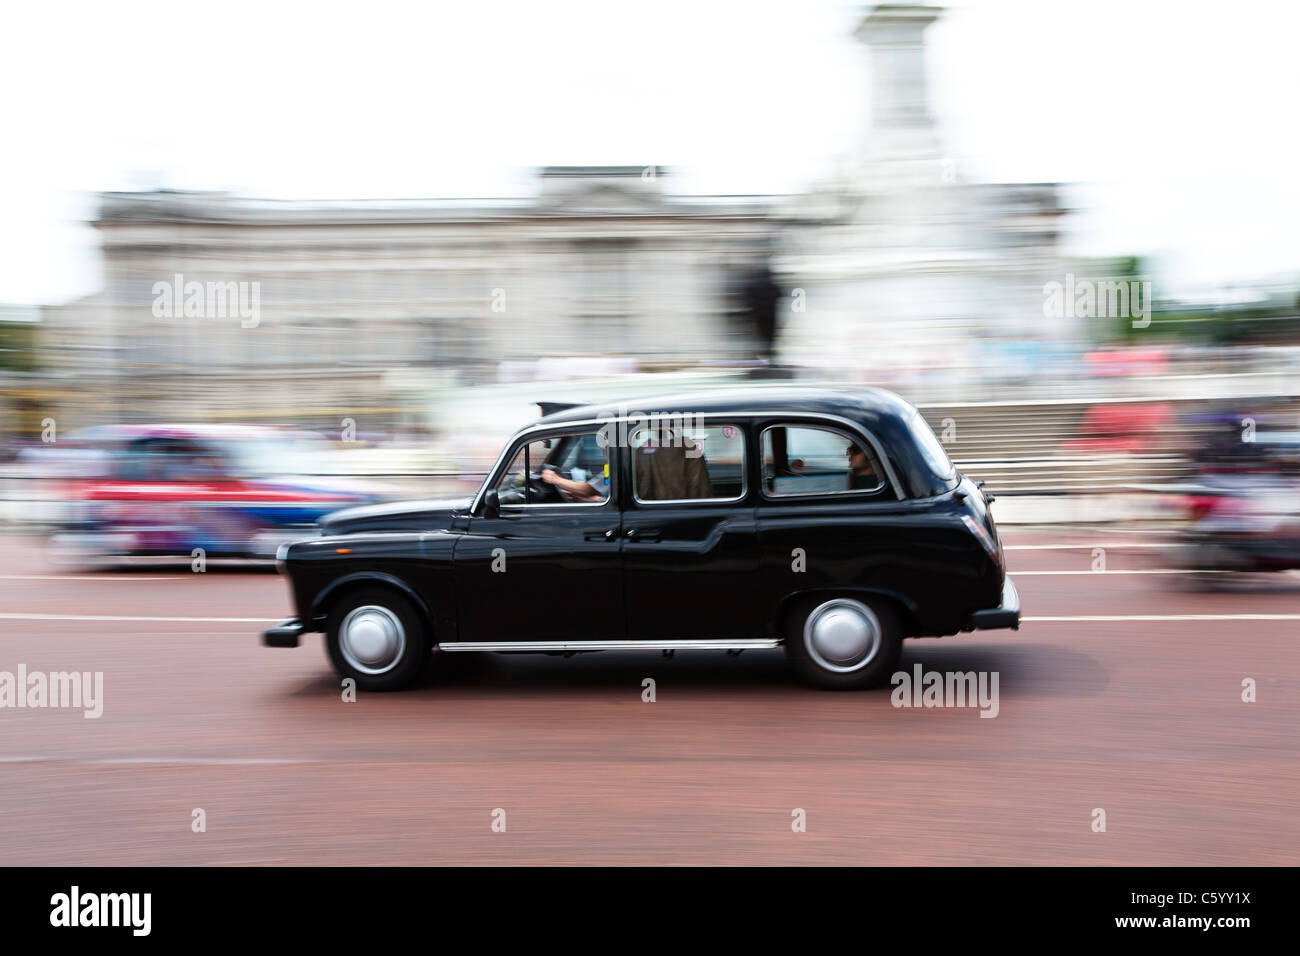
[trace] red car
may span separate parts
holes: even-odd
[[[372,482],[303,474],[317,463],[323,442],[316,436],[261,425],[128,425],[91,429],[74,439],[86,450],[84,474],[62,479],[60,496],[67,504],[67,515],[55,537],[56,554],[72,553],[80,557],[152,555],[190,555],[198,548],[207,556],[272,557],[282,542],[312,534],[317,519],[340,508],[391,498],[391,490]]]

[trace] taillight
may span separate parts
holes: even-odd
[[[996,563],[1001,564],[1001,556],[998,542],[983,525],[969,515],[962,515],[962,521],[965,526],[977,539],[991,559]]]

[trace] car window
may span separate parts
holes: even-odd
[[[735,500],[744,496],[745,452],[744,429],[736,424],[714,424],[698,427],[686,427],[679,423],[637,428],[629,437],[633,458],[633,489],[636,500],[640,502],[695,500]]]
[[[163,450],[160,440],[142,440],[133,442],[119,454],[115,476],[124,481],[161,481],[163,476]]]
[[[167,480],[182,482],[186,481],[205,482],[220,480],[227,471],[227,466],[223,457],[217,450],[201,443],[181,439],[174,441],[169,446],[164,469]]]
[[[884,471],[870,446],[864,446],[861,440],[839,430],[819,426],[773,426],[764,431],[762,440],[764,493],[770,496],[781,496],[859,492],[878,493],[886,489]]]
[[[214,447],[224,459],[231,474],[249,478],[261,478],[273,476],[311,474],[320,457],[322,443],[317,439],[284,435],[247,438],[214,443]]]
[[[200,443],[181,438],[152,438],[137,441],[131,444],[122,456],[119,468],[119,477],[126,481],[153,482],[213,481],[221,477],[226,469],[220,454]]]
[[[946,482],[955,477],[955,468],[943,446],[919,412],[914,410],[909,418],[909,425],[913,434],[917,440],[918,447],[927,466],[934,476]]]
[[[595,430],[536,439],[521,446],[495,486],[502,505],[600,504],[609,500],[611,486],[608,459]]]

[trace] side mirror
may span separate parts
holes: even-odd
[[[500,516],[500,503],[499,494],[496,489],[491,489],[486,492],[484,498],[483,513],[485,518],[496,518]]]

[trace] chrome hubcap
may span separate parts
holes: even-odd
[[[406,636],[400,620],[391,610],[380,606],[362,606],[351,611],[344,619],[340,628],[340,650],[345,660],[358,671],[369,674],[379,674],[393,668],[405,648]]]
[[[807,652],[818,665],[830,671],[844,673],[858,670],[869,664],[878,653],[881,643],[881,628],[878,618],[863,602],[840,598],[826,602],[814,609],[807,619],[804,629],[804,642]]]

